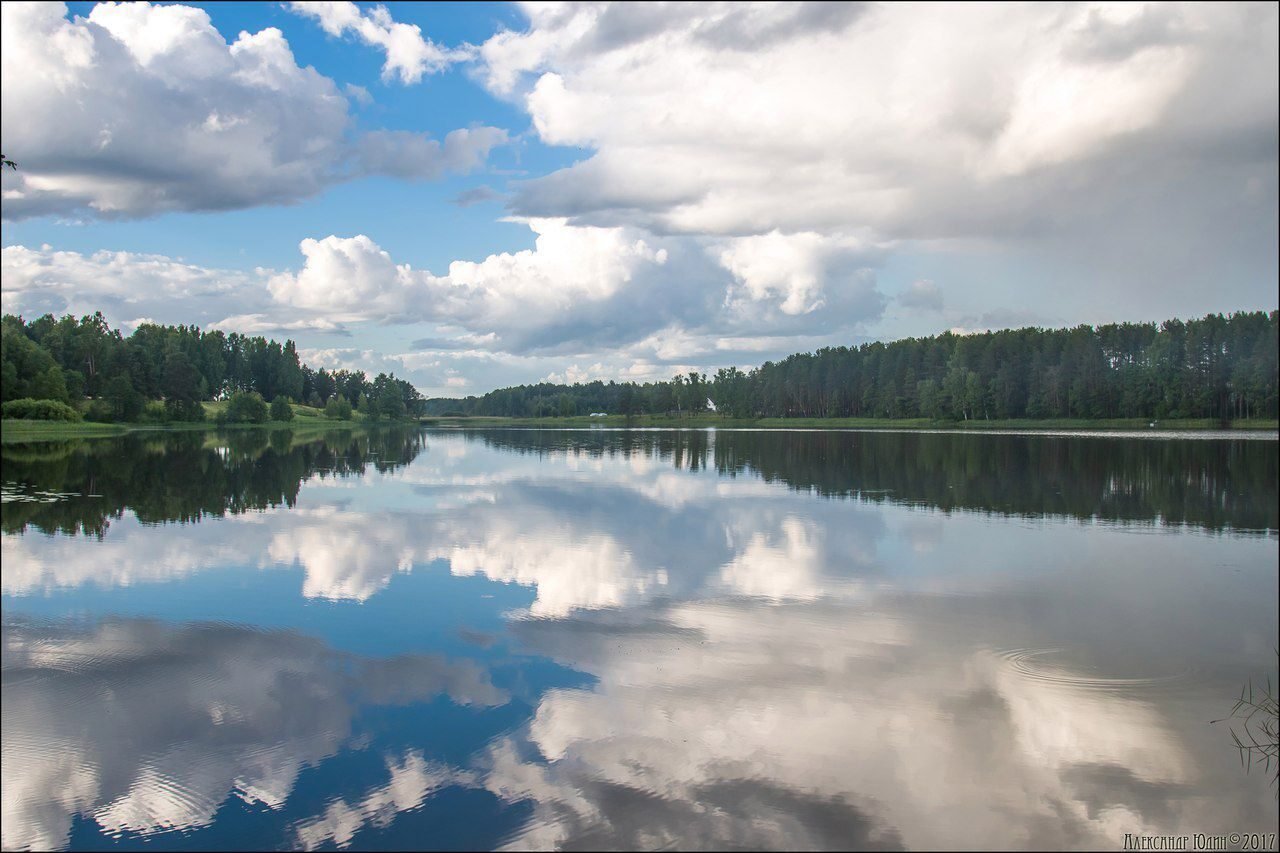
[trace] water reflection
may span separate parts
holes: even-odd
[[[77,832],[124,833],[129,840],[165,846],[179,829],[210,846],[386,848],[423,845],[522,849],[1036,847],[1120,847],[1125,835],[1275,830],[1274,797],[1265,779],[1240,773],[1227,733],[1208,725],[1243,680],[1273,659],[1277,626],[1276,443],[1054,439],[1049,437],[487,431],[279,442],[244,454],[188,441],[166,450],[204,467],[237,498],[174,499],[184,525],[155,525],[170,479],[139,499],[124,481],[93,491],[116,467],[109,443],[70,449],[62,465],[5,455],[5,478],[29,498],[5,503],[4,847],[63,846]],[[109,526],[64,523],[38,510],[102,499],[114,495]],[[237,829],[235,804],[277,816],[271,829]],[[384,709],[445,704],[452,723]],[[248,610],[272,629],[212,623]]]
[[[1030,677],[1006,657],[985,648],[995,638],[978,626],[1007,622],[1000,608],[948,608],[937,602],[888,602],[820,607],[737,601],[687,604],[656,610],[648,622],[618,627],[607,620],[537,621],[516,626],[530,644],[597,675],[601,683],[591,691],[551,691],[525,732],[492,746],[489,790],[537,802],[537,813],[515,845],[523,848],[780,847],[859,847],[896,841],[909,848],[948,848],[959,837],[978,848],[1114,845],[1126,831],[1186,829],[1220,822],[1222,804],[1206,805],[1202,787],[1223,780],[1233,768],[1219,760],[1200,765],[1169,719],[1157,692],[1094,689],[1073,678]],[[1235,806],[1257,823],[1266,797]],[[547,762],[520,762],[514,757],[531,745]],[[714,807],[734,800],[736,791],[747,795],[739,811]],[[1079,663],[1063,665],[1061,673],[1079,672]],[[853,824],[862,830],[841,844]],[[800,818],[826,814],[830,822]]]
[[[74,815],[90,816],[107,834],[147,834],[208,826],[228,795],[275,810],[284,806],[302,769],[316,766],[353,742],[353,719],[360,705],[419,703],[441,693],[460,705],[495,706],[508,700],[477,664],[423,654],[371,661],[336,652],[317,640],[292,633],[221,624],[172,626],[150,620],[118,619],[89,624],[6,621],[3,627],[3,845],[5,849],[52,849],[66,846]],[[422,769],[421,758],[409,757],[410,769]]]
[[[1280,528],[1277,442],[1237,440],[1197,441],[958,433],[888,433],[729,431],[475,430],[462,433],[466,440],[522,454],[655,460],[692,472],[708,469],[727,477],[748,476],[827,496],[1019,515],[1188,524],[1213,530],[1274,531]],[[410,464],[424,446],[424,434],[410,429],[385,428],[365,433],[337,431],[295,438],[293,432],[237,431],[214,437],[197,434],[130,435],[118,439],[3,446],[5,500],[0,518],[4,532],[21,532],[29,524],[44,532],[100,533],[127,508],[145,522],[189,521],[296,503],[299,485],[310,478],[393,471]]]
[[[3,445],[4,501],[0,510],[0,528],[6,533],[22,533],[29,526],[46,533],[91,534],[99,536],[128,509],[142,523],[193,522],[208,516],[220,516],[295,504],[301,483],[312,477],[361,475],[369,468],[386,473],[409,463],[422,447],[421,433],[410,429],[384,428],[366,432],[339,430],[298,435],[291,431],[240,430],[214,435],[199,433],[135,433],[112,439]]]
[[[721,475],[751,474],[823,496],[919,504],[946,510],[962,509],[1032,516],[1050,515],[1111,520],[1185,523],[1211,529],[1276,531],[1280,525],[1280,501],[1277,497],[1278,442],[1246,440],[1197,441],[1027,435],[1023,434],[798,432],[781,437],[770,431],[668,431],[664,432],[512,430],[468,431],[469,439],[522,453],[580,453],[600,457],[656,456],[693,472],[710,466]]]

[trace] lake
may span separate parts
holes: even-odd
[[[1278,831],[1274,767],[1242,766],[1227,717],[1245,685],[1277,680],[1278,444],[1274,435],[1131,436],[880,432],[541,430],[380,430],[369,432],[130,433],[122,438],[3,446],[3,846],[7,849],[134,849],[1061,848],[1124,847],[1126,835],[1272,833]]]

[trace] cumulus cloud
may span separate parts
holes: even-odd
[[[0,250],[0,270],[5,284],[1,298],[4,312],[32,316],[46,312],[84,314],[99,310],[119,321],[145,315],[166,322],[200,322],[225,317],[227,312],[255,302],[266,308],[269,304],[264,288],[267,270],[248,272],[205,268],[160,255],[124,252],[100,251],[89,255],[42,246],[39,250],[13,244]]]
[[[339,37],[349,32],[366,44],[382,49],[386,56],[381,76],[385,82],[396,78],[405,85],[418,83],[424,75],[441,72],[454,63],[470,58],[474,52],[468,48],[454,49],[444,48],[422,35],[420,26],[394,21],[386,6],[378,5],[363,12],[354,2],[288,2],[285,7],[296,14],[315,19],[328,35]]]
[[[575,226],[562,219],[532,219],[525,222],[537,235],[533,249],[491,255],[481,261],[453,261],[444,276],[397,263],[367,235],[303,240],[300,247],[305,259],[302,270],[273,275],[267,286],[275,302],[292,310],[314,311],[338,321],[433,322],[451,325],[478,347],[513,353],[575,353],[610,346],[617,348],[661,340],[662,360],[680,360],[671,342],[683,340],[706,354],[720,350],[706,335],[753,335],[768,327],[776,333],[809,334],[846,330],[879,317],[885,305],[872,268],[880,250],[849,238],[773,233],[711,245],[689,238],[658,238],[638,228]]]
[[[593,153],[567,168],[517,184],[510,206],[520,216],[567,216],[572,223],[642,227],[656,233],[759,240],[781,233],[792,241],[859,238],[894,254],[989,252],[991,279],[1026,278],[1029,264],[1054,271],[1043,299],[1063,304],[1071,322],[1099,322],[1098,298],[1135,319],[1275,303],[1259,282],[1275,280],[1277,94],[1278,60],[1275,8],[1245,5],[1085,4],[1074,6],[751,5],[708,3],[694,7],[618,5],[526,6],[527,29],[500,32],[480,47],[480,76],[491,91],[524,107],[543,143],[584,147]],[[787,293],[785,314],[811,317],[829,274],[798,269],[743,284]],[[1230,289],[1230,306],[1202,288],[1209,276]],[[983,283],[971,288],[991,307],[993,286]],[[899,303],[915,312],[934,311],[933,299],[915,307]]]
[[[664,249],[653,247],[637,233],[621,228],[571,227],[561,220],[530,220],[527,224],[537,235],[534,249],[491,255],[479,262],[454,261],[444,276],[397,263],[367,235],[303,240],[300,247],[306,261],[300,271],[274,275],[266,286],[279,306],[321,312],[338,319],[396,322],[434,321],[451,323],[478,336],[494,335],[496,346],[513,352],[545,345],[549,341],[572,343],[565,326],[580,320],[579,314],[599,311],[631,293],[626,287],[636,276],[663,266],[669,257]]]
[[[419,134],[354,136],[346,99],[332,80],[298,63],[279,29],[245,32],[228,45],[202,9],[179,5],[98,3],[86,17],[67,18],[63,3],[17,3],[3,5],[3,50],[5,151],[23,166],[3,176],[5,219],[86,211],[105,217],[135,217],[175,210],[220,210],[293,202],[315,194],[335,182],[366,174],[434,177],[447,170],[472,170],[506,135],[493,127],[454,131],[442,145]]]
[[[985,196],[983,228],[1011,228],[1029,203],[1056,203],[1042,193],[1020,194],[1015,178],[1073,162],[1076,182],[1100,182],[1103,173],[1079,174],[1080,165],[1105,155],[1118,138],[1144,133],[1157,138],[1185,120],[1172,118],[1185,94],[1204,98],[1203,78],[1224,68],[1259,73],[1275,64],[1275,38],[1253,38],[1258,10],[1177,7],[1146,14],[1141,7],[1003,8],[846,7],[841,15],[794,5],[744,8],[730,4],[704,4],[697,9],[640,10],[623,6],[528,7],[529,31],[498,34],[480,49],[491,90],[521,98],[544,142],[592,146],[596,156],[544,179],[527,182],[515,204],[526,213],[593,216],[627,207],[673,229],[689,232],[760,233],[774,229],[832,231],[865,224],[897,237],[927,222],[928,237],[962,232],[976,195]],[[1274,83],[1223,90],[1214,111],[1254,115],[1254,128],[1275,130]],[[626,41],[606,36],[625,18],[635,25]]]
[[[742,286],[742,296],[731,293],[726,301],[733,303],[745,296],[748,302],[755,303],[777,297],[777,309],[785,315],[811,314],[828,305],[828,300],[842,303],[841,307],[853,309],[857,316],[877,316],[883,306],[868,266],[859,263],[859,256],[868,254],[864,246],[848,238],[833,238],[810,232],[783,234],[775,230],[767,234],[731,239],[719,251],[719,261]]]

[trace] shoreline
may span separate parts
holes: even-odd
[[[291,421],[270,421],[263,423],[232,423],[219,425],[212,421],[163,424],[112,424],[92,422],[66,422],[8,419],[0,421],[0,444],[9,444],[76,439],[109,438],[130,434],[149,433],[182,433],[256,430],[306,432],[379,428],[391,426],[418,426],[416,421],[327,420],[308,418],[296,418]]]
[[[1261,419],[1237,420],[1225,426],[1211,419],[1183,419],[1158,421],[1154,427],[1145,419],[1082,419],[939,421],[927,419],[809,418],[736,419],[705,414],[691,417],[635,416],[520,418],[485,416],[463,417],[423,417],[419,420],[377,421],[358,419],[344,421],[298,415],[293,421],[269,421],[261,424],[239,423],[218,425],[213,421],[158,424],[37,421],[10,419],[0,422],[0,444],[84,438],[102,438],[142,432],[208,432],[252,429],[310,431],[410,425],[446,429],[507,428],[532,429],[718,429],[728,431],[792,430],[815,431],[868,431],[1086,433],[1136,437],[1176,432],[1236,433],[1253,438],[1264,432],[1280,439],[1280,422]]]
[[[1061,431],[1148,433],[1175,432],[1280,432],[1280,421],[1264,419],[1237,420],[1225,425],[1213,419],[1178,419],[1152,422],[1146,419],[1026,419],[943,421],[922,418],[906,419],[869,418],[733,418],[702,414],[688,417],[641,415],[629,417],[618,415],[599,417],[579,416],[565,417],[425,416],[419,421],[425,426],[440,428],[499,428],[508,427],[531,428],[666,428],[744,430],[874,430],[947,432],[1024,431],[1042,432]]]

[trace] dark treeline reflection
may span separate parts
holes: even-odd
[[[574,452],[597,456],[655,456],[690,471],[712,468],[726,477],[748,474],[828,497],[842,497],[1029,516],[1056,515],[1076,518],[1189,524],[1211,530],[1274,532],[1280,527],[1277,493],[1279,453],[1276,441],[1143,439],[949,433],[629,431],[488,430],[466,433],[470,439],[520,453]]]
[[[323,477],[363,474],[368,466],[385,473],[408,464],[423,447],[423,437],[417,429],[388,427],[374,430],[337,430],[299,436],[289,430],[244,430],[215,435],[201,432],[145,435],[135,433],[112,439],[4,445],[1,454],[5,495],[0,521],[4,533],[20,533],[30,526],[47,533],[103,535],[110,522],[130,509],[142,523],[191,522],[208,515],[218,516],[295,503],[302,482],[316,473]]]

